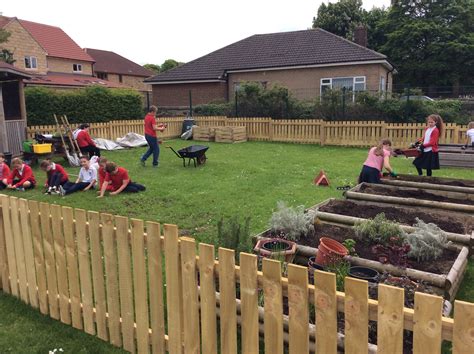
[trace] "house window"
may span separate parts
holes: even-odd
[[[25,64],[25,68],[28,69],[37,69],[37,58],[33,56],[25,56],[24,60]]]
[[[337,90],[341,90],[345,89],[347,93],[348,92],[352,92],[352,99],[355,100],[355,92],[364,91],[366,88],[366,79],[365,76],[353,77],[331,78],[325,78],[321,79],[320,83],[320,87],[321,97],[326,92],[331,89]]]
[[[121,74],[119,74],[119,82],[122,83],[123,82],[123,78]]]
[[[73,64],[73,72],[82,72],[82,65],[80,64]]]
[[[97,73],[97,76],[99,79],[106,80],[108,79],[108,74],[106,73]]]
[[[384,91],[385,93],[386,87],[385,78],[386,77],[382,76],[380,78],[380,83],[379,92],[383,93]]]

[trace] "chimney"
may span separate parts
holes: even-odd
[[[353,42],[364,47],[367,47],[367,28],[363,25],[358,25],[354,30],[353,39],[354,37]]]

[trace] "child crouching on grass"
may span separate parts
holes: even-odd
[[[68,182],[68,177],[69,177],[67,173],[61,165],[55,163],[48,159],[41,161],[40,168],[46,172],[47,178],[45,184],[46,190],[45,194],[60,194],[60,187]]]
[[[77,179],[75,183],[71,183],[69,182],[59,186],[60,192],[62,196],[73,193],[80,190],[86,191],[94,187],[96,183],[97,179],[97,170],[93,167],[90,164],[89,158],[83,155],[80,159],[81,168]]]
[[[13,189],[21,191],[25,191],[26,189],[30,189],[35,187],[36,181],[31,167],[26,164],[19,158],[14,158],[11,164],[12,170],[8,178],[4,179],[3,182],[6,185],[8,189]]]
[[[385,139],[380,142],[378,146],[372,147],[369,151],[368,156],[364,164],[361,172],[359,178],[359,183],[365,182],[370,183],[380,183],[380,177],[383,167],[389,172],[392,177],[396,177],[396,174],[390,164],[389,160],[391,153],[391,140]]]
[[[11,172],[9,167],[5,162],[5,155],[2,153],[0,153],[0,190],[2,190],[6,188],[7,186],[6,181]]]
[[[132,182],[128,176],[128,172],[125,168],[119,167],[113,162],[107,162],[105,168],[106,175],[100,191],[98,198],[102,198],[110,185],[111,189],[110,195],[116,195],[122,192],[127,192],[136,193],[140,191],[144,191],[146,189],[145,186]]]

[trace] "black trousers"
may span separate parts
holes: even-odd
[[[125,192],[136,193],[140,191],[145,191],[146,189],[146,187],[140,184],[133,182],[129,182],[129,183],[125,188],[123,191]]]
[[[61,180],[63,178],[63,174],[56,172],[54,173],[52,173],[48,178],[47,184],[48,182],[48,187],[59,187],[59,185],[63,185],[69,181],[66,181],[62,183]]]
[[[89,145],[89,146],[79,148],[84,155],[89,154],[89,158],[90,158],[95,155],[96,156],[100,157],[101,156],[100,149],[94,146]]]

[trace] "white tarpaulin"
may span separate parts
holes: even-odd
[[[144,136],[136,133],[131,132],[131,133],[126,134],[124,137],[116,139],[116,142],[120,145],[124,147],[135,147],[146,146],[147,144],[146,140]]]
[[[98,148],[104,150],[116,150],[123,149],[125,148],[121,146],[115,142],[111,140],[100,138],[94,138],[93,140]]]

